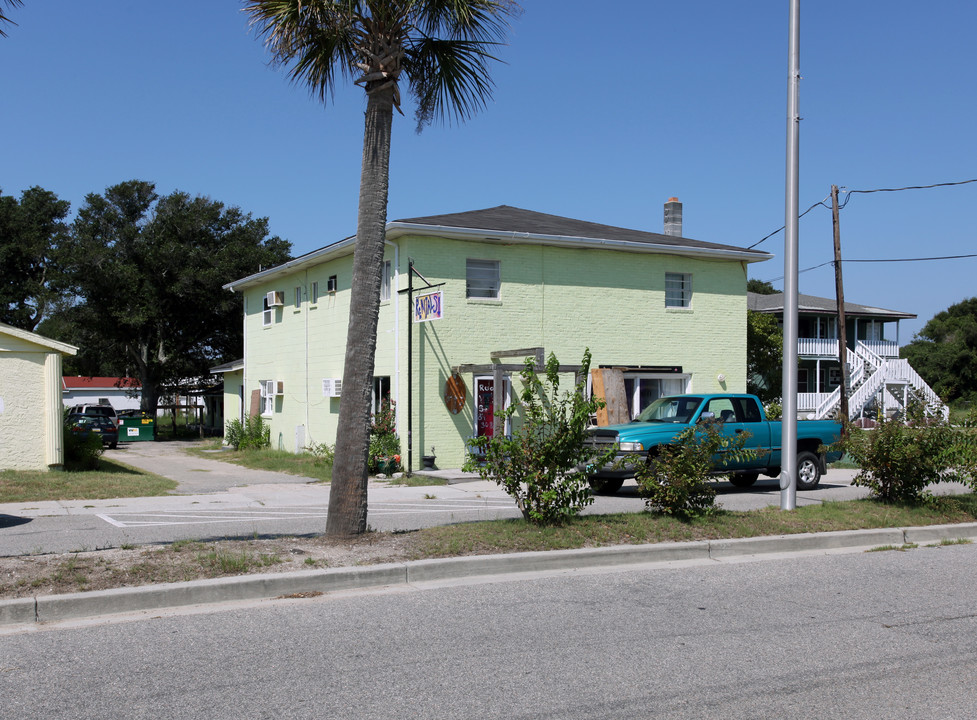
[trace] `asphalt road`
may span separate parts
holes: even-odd
[[[788,557],[555,574],[519,580],[503,577],[471,584],[440,584],[366,593],[341,593],[190,614],[166,614],[139,621],[46,626],[0,636],[0,716],[26,720],[55,717],[224,719],[277,718],[569,718],[825,718],[868,719],[971,718],[977,716],[977,575],[977,546],[954,546],[907,551]]]

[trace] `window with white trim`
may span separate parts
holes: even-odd
[[[681,273],[665,273],[665,304],[666,308],[691,308],[692,292],[692,278],[691,274]]]
[[[302,286],[296,286],[294,293],[294,305],[295,309],[300,309],[302,301]]]
[[[262,325],[266,327],[272,325],[274,309],[269,304],[267,296],[263,297]]]
[[[383,266],[381,282],[380,301],[389,301],[391,297],[391,261],[384,261]]]
[[[688,375],[637,373],[624,372],[624,383],[630,419],[634,419],[642,410],[660,397],[682,394],[686,393],[689,377]]]
[[[263,380],[259,382],[261,398],[261,416],[270,416],[274,413],[275,380]]]
[[[500,295],[500,260],[473,259],[469,258],[466,262],[466,298],[497,299]]]
[[[312,281],[310,289],[310,304],[317,304],[319,297],[319,286],[318,281]]]

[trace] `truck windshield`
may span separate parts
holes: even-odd
[[[641,422],[664,422],[680,424],[688,424],[702,401],[702,397],[686,396],[661,397],[645,408],[634,420]]]

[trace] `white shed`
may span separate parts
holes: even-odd
[[[76,347],[0,323],[0,469],[31,470],[43,470],[60,467],[64,464],[62,382],[62,355],[76,355]]]

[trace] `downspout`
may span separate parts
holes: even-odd
[[[245,409],[248,398],[248,386],[247,382],[248,372],[247,354],[248,350],[248,336],[247,313],[248,298],[246,292],[242,292],[243,300],[243,350],[242,391],[240,400],[241,404],[239,411],[239,418],[242,424],[247,417]]]
[[[310,311],[311,307],[309,294],[308,290],[309,286],[309,272],[306,268],[304,286],[306,303],[305,318],[305,405],[304,434],[307,445],[312,441],[311,436],[309,420],[309,407],[310,403],[309,384],[310,379],[309,374],[309,355],[310,351],[309,342],[309,325],[311,313]]]
[[[391,301],[393,305],[394,325],[394,374],[392,394],[397,400],[397,428],[402,427],[402,413],[399,390],[400,372],[399,337],[400,314],[399,309],[399,247],[397,243],[385,240],[385,245],[392,246],[394,250],[393,273],[391,280]]]

